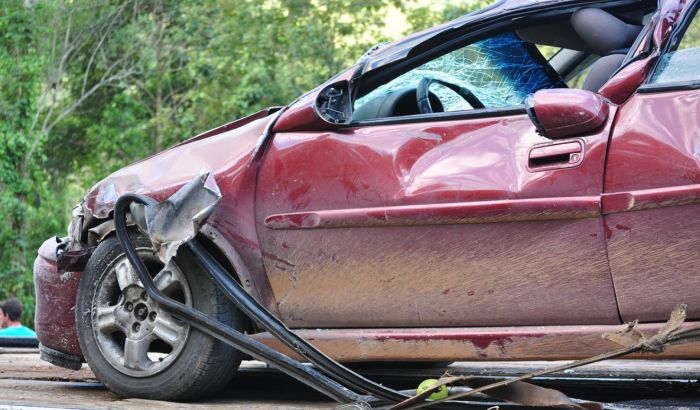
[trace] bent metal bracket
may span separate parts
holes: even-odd
[[[341,403],[346,403],[342,408],[359,408],[417,409],[422,407],[473,409],[498,408],[498,403],[507,402],[509,407],[547,407],[583,410],[604,409],[602,404],[572,399],[560,392],[525,382],[530,379],[637,352],[660,353],[671,345],[700,341],[700,325],[682,328],[686,315],[686,305],[681,305],[676,308],[663,328],[655,335],[647,336],[639,332],[636,321],[625,325],[620,331],[601,336],[622,346],[620,349],[563,365],[493,382],[491,378],[446,374],[432,387],[418,394],[414,391],[397,391],[369,380],[331,359],[308,342],[294,333],[242,289],[235,280],[194,238],[221,199],[221,194],[215,181],[209,172],[204,171],[160,204],[149,197],[127,193],[118,199],[115,209],[115,226],[118,238],[148,294],[174,315],[207,334],[233,346],[259,360],[263,361]],[[140,231],[147,234],[167,270],[181,246],[185,245],[196,260],[208,273],[219,289],[245,314],[315,366],[305,366],[243,334],[161,294],[153,284],[152,280],[129,241],[126,228],[128,211]],[[449,397],[430,401],[429,396],[443,386],[448,386]],[[495,406],[487,405],[483,398],[494,400]],[[480,397],[480,402],[463,400]]]

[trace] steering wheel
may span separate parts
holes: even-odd
[[[440,84],[454,91],[474,108],[485,108],[484,104],[468,89],[462,86],[439,79],[431,77],[423,77],[417,86],[416,93],[418,107],[421,114],[428,114],[433,112],[429,97],[429,88],[434,83]]]

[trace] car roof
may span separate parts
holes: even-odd
[[[625,1],[615,0],[499,0],[484,8],[480,9],[451,21],[410,35],[404,38],[378,46],[363,56],[360,62],[363,74],[383,66],[403,60],[410,56],[411,51],[420,45],[434,40],[444,35],[464,30],[469,25],[498,17],[506,17],[535,12],[553,7],[566,7],[579,5],[584,6],[604,6],[614,4],[626,3]]]

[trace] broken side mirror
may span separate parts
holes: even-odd
[[[284,113],[280,117],[274,127],[274,132],[333,130],[352,121],[352,101],[348,81],[339,81],[326,86],[319,91],[314,91],[302,97]]]
[[[329,85],[320,92],[316,100],[316,108],[323,119],[328,122],[334,124],[345,124],[350,122],[352,118],[352,103],[347,80],[342,82]]]
[[[590,91],[577,89],[545,89],[528,96],[525,102],[526,110],[538,133],[543,136],[552,139],[561,139],[588,133],[604,125],[608,117],[609,111],[609,106],[606,100],[598,94]]]

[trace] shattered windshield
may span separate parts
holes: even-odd
[[[497,108],[522,104],[526,96],[540,89],[566,87],[565,83],[544,59],[535,46],[522,40],[514,33],[509,32],[482,40],[439,57],[408,72],[381,86],[355,101],[354,107],[356,109],[371,101],[402,89],[415,89],[420,81],[424,77],[433,78],[457,85],[468,89],[482,102],[485,108]],[[472,109],[469,103],[453,90],[435,82],[429,90],[439,99],[444,111],[456,111]]]

